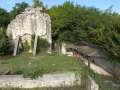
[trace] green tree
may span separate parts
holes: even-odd
[[[8,50],[8,42],[5,32],[4,28],[1,28],[0,26],[0,55],[2,55],[6,54],[6,53]]]
[[[0,9],[0,27],[2,27],[6,28],[8,24],[10,21],[9,13],[5,10],[1,8]]]
[[[14,19],[16,16],[17,15],[24,11],[26,7],[30,6],[25,2],[21,2],[23,3],[16,3],[14,7],[13,8],[13,9],[10,13],[11,19]]]
[[[33,0],[33,6],[36,7],[43,7],[43,2],[40,0]]]
[[[53,40],[56,41],[60,41],[67,42],[71,43],[78,44],[78,45],[83,41],[87,43],[96,44],[101,47],[103,47],[103,50],[107,52],[110,58],[113,58],[113,60],[117,60],[120,61],[120,38],[119,40],[120,32],[120,15],[111,11],[111,10],[103,12],[98,9],[90,7],[82,7],[79,5],[74,5],[74,3],[70,2],[65,2],[63,5],[55,6],[52,7],[49,11],[52,21],[52,26]]]

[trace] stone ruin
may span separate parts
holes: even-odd
[[[12,38],[12,41],[14,45],[14,55],[13,53],[14,57],[17,53],[17,47],[18,49],[20,38],[22,42],[23,43],[27,41],[27,43],[31,46],[32,44],[31,42],[33,34],[35,37],[33,50],[32,48],[30,48],[29,52],[33,52],[33,55],[37,54],[36,53],[37,43],[38,37],[45,39],[49,44],[48,51],[50,54],[51,50],[52,39],[51,36],[51,20],[49,15],[43,12],[42,8],[38,7],[38,8],[29,7],[25,9],[25,11],[18,15],[16,17],[14,20],[12,20],[8,26],[7,31],[7,35],[11,40]]]

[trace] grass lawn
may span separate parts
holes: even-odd
[[[73,57],[64,56],[48,55],[38,55],[35,57],[29,54],[22,54],[15,57],[3,58],[0,59],[0,74],[11,74],[9,75],[23,74],[24,77],[35,78],[44,74],[49,73],[66,72],[77,72],[81,74],[82,77],[83,75],[82,82],[86,81],[84,79],[85,77],[89,75],[93,77],[100,86],[100,90],[120,90],[120,88],[116,88],[114,87],[110,84],[104,84],[104,81],[110,80],[108,81],[113,81],[111,77],[107,77],[96,74],[92,71],[87,68],[81,61]],[[76,87],[71,87],[71,89],[68,87],[69,88],[48,89],[40,89],[42,90],[85,90],[83,89],[79,89],[82,88],[78,86]],[[1,89],[4,90],[23,90],[21,89]],[[34,90],[41,90],[39,89],[31,89]]]
[[[86,89],[79,86],[75,86],[71,87],[62,87],[50,88],[39,88],[27,89],[14,88],[4,88],[0,89],[1,90],[86,90]]]
[[[26,77],[29,77],[34,78],[40,75],[47,73],[53,73],[58,72],[71,71],[78,72],[83,71],[85,70],[81,70],[83,65],[75,58],[66,56],[62,56],[48,55],[38,55],[35,57],[31,56],[33,55],[25,54],[20,54],[22,55],[18,55],[18,56],[7,59],[2,58],[0,61],[0,73],[11,74],[22,74]]]

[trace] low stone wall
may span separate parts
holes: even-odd
[[[62,73],[58,74],[46,74],[41,77],[36,78],[38,79],[23,78],[23,76],[21,75],[1,75],[0,78],[0,87],[3,88],[11,87],[16,88],[34,88],[39,87],[37,88],[42,87],[40,88],[45,87],[58,87],[69,86],[73,86],[77,84],[81,84],[81,80],[78,74],[77,76],[75,73]]]

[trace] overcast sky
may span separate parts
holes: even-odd
[[[113,7],[113,11],[115,11],[119,13],[120,13],[120,0],[42,0],[45,5],[48,5],[48,7],[52,7],[50,6],[61,4],[65,2],[66,1],[74,1],[72,2],[82,5],[80,6],[94,7],[101,9],[99,10],[104,10],[109,8],[111,5]],[[12,8],[15,4],[16,3],[23,2],[24,1],[30,4],[31,6],[32,4],[32,0],[0,0],[0,7],[1,7],[7,10],[8,11],[12,10]]]

